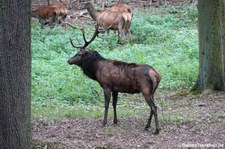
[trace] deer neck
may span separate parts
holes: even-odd
[[[87,8],[87,12],[88,11],[90,15],[93,19],[94,20],[96,21],[97,17],[97,12],[92,4],[88,6],[90,7]]]

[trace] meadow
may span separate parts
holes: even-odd
[[[105,58],[123,61],[127,62],[142,63],[148,64],[156,68],[162,74],[162,80],[157,92],[168,91],[176,91],[182,89],[190,89],[194,84],[197,78],[199,61],[197,14],[197,10],[196,6],[190,6],[178,9],[174,7],[155,9],[150,9],[143,11],[139,11],[134,13],[132,24],[131,26],[133,41],[124,45],[117,42],[117,35],[112,32],[98,35],[100,36],[88,46],[93,50],[97,51]],[[86,77],[78,67],[69,65],[66,61],[79,50],[74,48],[70,45],[69,38],[71,37],[76,44],[83,43],[82,35],[79,29],[70,28],[66,30],[60,27],[53,28],[41,29],[38,24],[34,23],[32,25],[32,117],[39,117],[54,120],[69,117],[97,117],[102,115],[103,97],[103,93],[98,83]],[[95,30],[94,25],[84,25],[85,35],[90,38]],[[139,94],[135,96],[124,94],[118,98],[125,98],[122,102],[127,99],[136,100],[143,100]]]

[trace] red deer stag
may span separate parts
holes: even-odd
[[[121,62],[123,61],[110,60],[103,57],[97,52],[90,49],[86,48],[95,38],[99,32],[97,27],[93,36],[90,41],[86,40],[83,29],[83,38],[86,43],[82,46],[75,46],[70,38],[71,45],[76,48],[80,48],[80,51],[74,56],[67,61],[71,66],[72,64],[76,65],[82,69],[85,75],[94,80],[98,82],[103,89],[104,93],[105,101],[105,110],[104,115],[103,126],[107,125],[107,119],[108,111],[111,95],[113,100],[114,118],[114,124],[117,124],[118,120],[117,119],[116,107],[117,103],[118,95],[119,92],[126,93],[142,93],[147,103],[151,109],[149,118],[146,127],[145,125],[145,130],[148,130],[150,127],[153,115],[155,119],[155,125],[156,127],[155,134],[159,133],[160,129],[157,112],[157,106],[155,105],[154,94],[160,82],[161,77],[158,71],[152,67],[146,64],[140,64]]]
[[[107,27],[111,30],[118,30],[118,31],[121,35],[124,41],[125,44],[126,40],[126,25],[128,22],[127,16],[122,12],[118,12],[107,10],[100,11],[96,11],[92,3],[91,2],[87,2],[84,7],[88,11],[90,15],[93,19],[93,20],[97,21],[97,24],[102,27]]]

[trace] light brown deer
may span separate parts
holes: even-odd
[[[131,41],[131,33],[130,28],[132,20],[132,17],[133,15],[131,6],[128,5],[123,3],[124,2],[119,1],[118,4],[115,5],[111,7],[111,11],[120,12],[122,12],[124,16],[124,19],[125,17],[127,23],[126,24],[126,28],[125,26],[126,30],[126,34],[130,35],[129,36],[129,40]]]
[[[118,2],[117,4],[112,6],[111,9],[113,11],[120,11],[125,12],[132,13],[132,10],[131,6],[128,5],[123,3],[124,2]]]
[[[41,27],[43,30],[43,26],[49,23],[50,27],[53,28],[58,14],[57,15],[58,10],[56,8],[52,7],[49,7],[48,5],[46,6],[42,6],[35,10],[32,10],[32,15],[33,17],[37,17],[38,18],[40,23],[41,23]]]
[[[117,31],[121,34],[123,41],[124,39],[124,44],[126,41],[126,26],[128,22],[128,19],[125,13],[123,12],[109,11],[111,10],[96,11],[92,3],[91,2],[87,2],[84,7],[88,11],[90,15],[93,19],[93,20],[97,21],[98,26],[109,28],[111,30],[119,30]]]

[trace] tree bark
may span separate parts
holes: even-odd
[[[225,31],[224,22],[225,24],[224,13],[224,5],[225,1],[223,0],[199,0],[198,2],[199,24],[199,46],[200,50],[199,55],[200,60],[199,71],[199,76],[197,81],[194,87],[193,86],[193,90],[197,90],[202,91],[206,89],[217,90],[224,90],[225,86],[224,78],[225,76],[225,72],[224,61],[225,63],[224,54],[224,45],[225,41],[224,37]]]
[[[30,27],[31,26],[30,21],[31,11],[30,13],[31,4],[31,0],[0,0],[0,67],[0,149],[31,149],[31,41],[30,36],[31,32]]]

